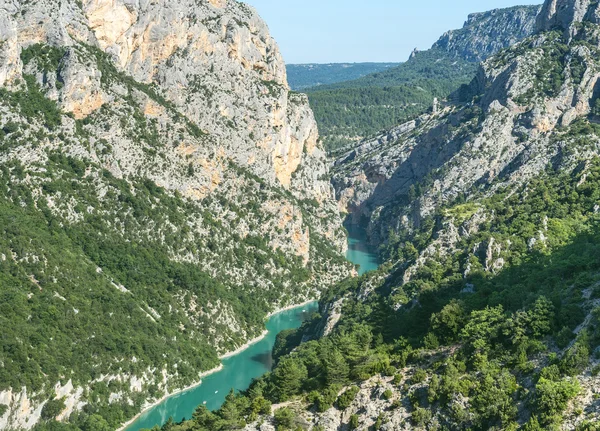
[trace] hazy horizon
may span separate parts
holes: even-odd
[[[245,2],[253,6],[267,23],[271,33],[277,42],[287,64],[368,63],[397,63],[406,61],[413,49],[426,50],[446,31],[462,27],[470,13],[520,5],[542,4],[542,0],[519,1],[515,0],[458,0],[452,3],[445,0],[425,0],[410,3],[385,0],[373,0],[368,3],[356,0],[305,0],[301,1],[295,0],[247,0]]]

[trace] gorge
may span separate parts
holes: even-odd
[[[260,377],[272,369],[273,364],[272,351],[275,344],[276,337],[281,331],[299,328],[303,320],[307,319],[312,313],[319,310],[317,301],[275,313],[266,324],[267,335],[240,352],[222,359],[223,367],[215,372],[203,378],[201,383],[196,387],[170,397],[141,414],[139,418],[125,427],[123,431],[138,431],[142,429],[151,429],[156,426],[162,426],[171,418],[175,420],[184,419],[191,419],[193,411],[201,404],[212,410],[219,410],[230,390],[243,391],[249,387],[252,380]],[[358,228],[350,226],[348,239],[349,245],[346,257],[352,263],[359,266],[359,271],[361,275],[377,268],[377,257],[367,243],[365,233]]]
[[[234,0],[0,0],[0,430],[96,431],[153,429],[157,431],[414,430],[598,431],[600,422],[600,45],[600,5],[592,0],[546,0],[542,6],[521,6],[472,14],[462,29],[446,32],[428,51],[414,52],[405,64],[383,66],[376,73],[308,90],[308,96],[290,90],[283,58],[266,25],[252,7]]]

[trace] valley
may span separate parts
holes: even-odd
[[[125,427],[123,431],[137,431],[143,429],[151,429],[156,426],[162,426],[171,418],[191,419],[193,413],[200,404],[204,405],[211,410],[218,410],[225,401],[230,390],[245,391],[250,385],[253,379],[259,378],[272,369],[274,363],[272,353],[278,334],[291,329],[298,329],[304,321],[308,319],[313,312],[318,312],[318,302],[314,301],[309,303],[275,313],[266,323],[267,333],[260,339],[241,351],[222,358],[222,368],[216,370],[202,379],[201,383],[196,387],[170,397],[143,413],[132,423]],[[377,268],[377,257],[367,243],[365,233],[355,228],[350,230],[348,239],[349,245],[346,256],[349,261],[360,267],[359,273],[364,274]]]
[[[413,430],[600,431],[600,26],[600,5],[592,0],[545,0],[542,5],[518,6],[470,14],[462,28],[445,32],[429,50],[415,51],[406,62],[286,66],[267,25],[252,7],[234,0],[41,0],[0,2],[0,430],[37,431],[246,431]]]

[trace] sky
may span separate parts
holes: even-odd
[[[356,62],[401,62],[406,60],[414,48],[422,50],[429,48],[445,31],[462,27],[469,13],[522,4],[542,4],[541,0],[356,0],[243,0],[248,4],[254,6],[268,25],[273,36],[278,43],[287,64],[310,63]]]

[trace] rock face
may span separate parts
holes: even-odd
[[[522,182],[538,174],[552,161],[560,159],[561,147],[553,136],[557,127],[566,127],[592,112],[597,96],[598,75],[595,58],[598,46],[594,41],[598,30],[589,12],[581,13],[582,2],[546,2],[538,20],[540,30],[557,27],[547,21],[567,23],[585,19],[587,25],[575,36],[563,35],[557,31],[541,32],[483,62],[473,82],[456,93],[454,99],[475,100],[462,105],[451,104],[363,143],[336,161],[334,171],[334,183],[341,210],[350,212],[355,222],[368,223],[372,241],[379,244],[387,240],[389,228],[397,229],[415,226],[442,206],[462,195],[468,196],[473,187],[491,187]],[[572,26],[561,24],[563,30]],[[548,13],[555,18],[543,18]],[[552,79],[541,78],[552,74]]]
[[[20,49],[36,42],[71,48],[61,64],[60,77],[65,85],[56,96],[65,110],[74,114],[77,119],[84,118],[111,100],[110,91],[100,89],[101,71],[85,68],[75,53],[82,44],[97,47],[108,54],[118,68],[139,82],[154,85],[168,101],[221,144],[227,155],[264,178],[279,180],[286,188],[290,188],[293,174],[302,163],[305,154],[320,162],[318,175],[324,174],[324,158],[317,147],[317,128],[305,98],[289,94],[285,67],[278,49],[265,24],[252,8],[232,1],[205,2],[185,1],[152,3],[148,2],[92,0],[79,3],[45,0],[25,5],[7,2],[0,27],[2,40],[3,70],[0,74],[0,83],[13,84],[20,76]],[[324,183],[313,182],[314,186],[300,192],[306,196],[323,198]]]
[[[440,168],[460,143],[448,136],[442,137],[446,132],[443,126],[435,128],[438,119],[450,113],[437,103],[432,114],[425,115],[364,141],[335,160],[333,182],[341,211],[350,213],[355,223],[366,223],[377,210],[402,195],[407,197],[411,186],[415,186],[415,179],[425,177],[433,169]],[[528,36],[535,32],[536,18],[542,6],[528,6],[494,10],[488,12],[471,14],[462,29],[447,32],[433,45],[432,50],[442,50],[463,61],[472,62],[482,61]],[[425,140],[430,142],[415,149],[416,140]],[[461,120],[461,116],[452,116],[452,128]],[[440,145],[443,140],[450,145]]]
[[[136,405],[122,416],[126,418],[153,399],[196,381],[200,372],[215,365],[217,356],[262,333],[262,316],[275,307],[310,298],[351,271],[341,256],[346,243],[314,117],[305,95],[289,92],[283,60],[265,24],[251,7],[233,0],[43,0],[32,2],[0,0],[0,163],[3,167],[3,206],[32,209],[34,218],[42,214],[70,234],[97,223],[86,235],[87,246],[53,254],[54,243],[31,242],[21,248],[19,238],[2,237],[0,272],[25,282],[15,301],[25,300],[25,315],[12,319],[9,331],[40,329],[25,319],[40,307],[60,307],[67,319],[91,318],[89,328],[79,327],[48,341],[48,349],[70,352],[78,339],[93,339],[90,327],[97,328],[115,349],[91,351],[76,363],[91,363],[102,354],[97,371],[72,373],[77,364],[65,360],[50,370],[41,363],[35,389],[30,387],[26,377],[0,381],[0,403],[9,406],[0,418],[0,429],[34,427],[54,387],[56,399],[65,398],[66,406],[58,417],[61,421],[85,405]],[[134,320],[143,337],[173,345],[151,357],[119,349],[125,344],[104,324]],[[143,267],[120,272],[142,248],[152,256],[161,255],[165,283],[144,275]],[[132,251],[116,266],[90,249],[111,237],[110,255],[122,246]],[[90,285],[101,286],[110,315],[99,315],[87,300],[85,277]],[[209,282],[168,274],[167,266],[202,272]],[[96,397],[92,383],[112,386],[110,391]],[[245,298],[257,299],[249,316],[243,305]],[[77,256],[78,264],[65,266],[64,256]],[[10,356],[0,358],[3,365],[17,361]],[[188,357],[184,345],[197,351]],[[74,376],[65,387],[64,376]]]
[[[567,37],[570,38],[576,35],[578,25],[585,21],[592,23],[597,23],[600,16],[600,7],[596,2],[589,0],[552,0],[544,3],[542,10],[538,18],[536,27],[538,31],[546,31],[558,28],[564,30]]]
[[[536,18],[542,6],[520,6],[504,9],[497,9],[487,12],[470,14],[462,29],[449,31],[442,36],[432,47],[441,49],[457,57],[471,61],[479,62],[531,35],[536,30]]]

